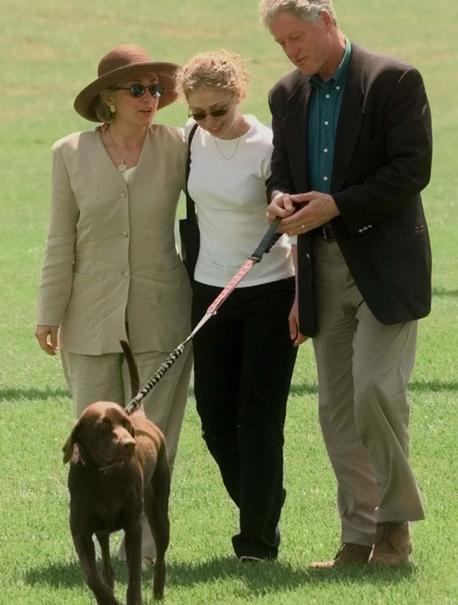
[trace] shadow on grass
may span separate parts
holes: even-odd
[[[419,380],[410,382],[407,390],[414,392],[458,392],[458,381],[451,381],[447,382],[438,380],[424,381],[417,381]],[[290,390],[290,394],[297,395],[314,395],[318,393],[318,388],[316,384],[292,383]]]
[[[290,390],[290,394],[295,395],[314,395],[318,393],[318,388],[316,384],[296,383],[291,383]]]
[[[335,583],[349,584],[349,583],[378,585],[393,584],[403,581],[415,573],[415,569],[412,565],[394,570],[368,567],[355,567],[337,570],[316,570],[305,567],[296,567],[290,564],[281,562],[269,563],[241,563],[230,556],[193,564],[176,562],[169,564],[168,586],[191,586],[202,583],[210,583],[215,580],[231,577],[243,579],[246,588],[250,593],[259,595],[286,590],[293,590],[302,586]]]
[[[393,569],[364,567],[357,566],[331,570],[318,570],[305,567],[296,567],[290,564],[280,562],[270,563],[241,563],[233,557],[223,557],[195,563],[173,562],[168,564],[167,586],[189,587],[230,578],[242,579],[246,591],[252,595],[259,595],[286,590],[293,590],[305,585],[336,584],[367,584],[375,586],[392,585],[403,581],[417,573],[414,566]],[[57,587],[83,586],[84,582],[80,565],[76,562],[54,563],[48,566],[31,569],[25,573],[25,582],[30,585],[43,584]],[[124,585],[127,581],[127,572],[125,564],[114,560],[113,565],[117,582]],[[143,580],[148,583],[153,573],[152,569],[143,572]]]
[[[458,297],[458,290],[452,290],[442,287],[434,287],[432,291],[433,298],[434,297]]]
[[[410,391],[415,391],[424,392],[428,391],[435,392],[453,392],[458,391],[458,381],[443,382],[439,380],[434,380],[430,381],[414,381],[409,384],[408,389]]]
[[[38,389],[33,387],[28,389],[22,388],[0,388],[0,401],[13,400],[43,400],[53,398],[70,398],[70,392],[64,388],[50,389]],[[413,391],[452,392],[458,391],[458,381],[442,382],[439,380],[431,381],[414,381],[409,384],[409,390]],[[290,390],[291,395],[314,395],[318,393],[318,388],[316,384],[292,383]],[[189,390],[189,395],[194,396],[192,386]]]
[[[56,587],[64,587],[68,588],[85,584],[84,583],[83,573],[77,560],[69,562],[55,562],[48,565],[29,569],[24,575],[25,582],[30,585],[37,585],[41,584]],[[113,559],[112,563],[116,579],[120,583],[125,583],[127,580],[127,575],[126,564]],[[148,577],[148,572],[144,572],[144,577]]]
[[[70,398],[70,394],[68,390],[64,388],[55,388],[41,389],[30,387],[32,388],[0,388],[0,401],[13,400],[43,400],[51,398]],[[423,392],[427,391],[438,392],[453,392],[458,391],[458,381],[444,382],[436,379],[431,381],[414,381],[409,384],[409,390]],[[292,383],[290,390],[291,395],[314,395],[318,393],[318,388],[316,384],[296,383]],[[193,397],[194,393],[192,385],[189,390],[189,395]]]
[[[0,401],[11,400],[42,400],[59,397],[70,397],[69,391],[64,388],[59,388],[51,389],[53,388],[41,389],[32,387],[30,388],[0,388]]]
[[[71,587],[80,585],[84,582],[82,572],[78,562],[72,562],[52,563],[47,566],[32,568],[26,571],[24,575],[24,580],[27,585],[49,585],[55,587]]]

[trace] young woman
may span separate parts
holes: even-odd
[[[276,559],[280,539],[278,524],[285,495],[283,487],[283,431],[287,399],[296,353],[290,338],[288,316],[294,297],[294,279],[289,241],[282,237],[260,263],[254,267],[212,319],[193,339],[195,366],[195,395],[205,441],[220,470],[225,487],[240,511],[240,531],[232,539],[235,554],[243,560]],[[195,202],[200,232],[200,249],[194,275],[192,320],[195,325],[222,288],[237,271],[259,242],[267,229],[265,179],[270,175],[271,131],[254,117],[242,114],[239,106],[246,93],[248,76],[239,57],[224,51],[199,54],[191,59],[178,73],[178,87],[188,103],[191,122],[187,127],[188,134],[195,122],[198,126],[191,143],[191,164],[187,190]]]
[[[75,100],[75,110],[89,121],[103,123],[94,129],[69,135],[53,144],[52,209],[39,295],[36,337],[45,352],[54,356],[59,346],[65,374],[74,402],[77,416],[89,404],[97,400],[107,400],[122,403],[130,394],[119,341],[128,339],[139,369],[140,379],[143,383],[155,372],[167,355],[190,331],[191,290],[185,269],[176,252],[174,233],[175,210],[185,176],[186,146],[182,130],[152,123],[157,111],[175,100],[174,79],[178,66],[170,63],[153,62],[144,50],[134,45],[120,45],[102,57],[98,67],[98,78],[82,90]],[[186,351],[144,402],[146,415],[160,427],[166,436],[170,460],[173,464],[187,396],[192,356]],[[143,541],[143,557],[154,557],[152,538],[148,534]]]

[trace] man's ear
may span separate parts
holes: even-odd
[[[320,11],[320,18],[322,22],[326,27],[332,26],[336,25],[334,19],[328,10],[324,9]]]

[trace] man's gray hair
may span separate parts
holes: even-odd
[[[316,21],[319,17],[320,13],[324,10],[328,12],[336,24],[336,14],[334,9],[332,0],[261,0],[259,5],[260,19],[263,24],[269,28],[276,17],[280,12],[287,12],[300,19],[312,22]]]

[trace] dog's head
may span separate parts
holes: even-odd
[[[63,462],[80,463],[85,464],[91,462],[100,469],[105,469],[131,459],[135,451],[135,431],[129,417],[120,405],[110,402],[97,402],[88,406],[81,414],[63,448]]]

